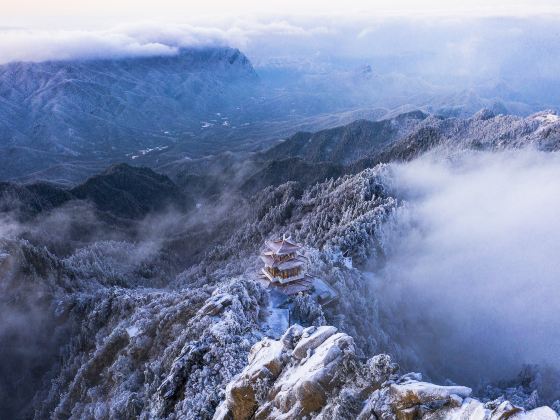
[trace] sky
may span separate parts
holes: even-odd
[[[176,54],[181,47],[223,45],[238,48],[247,55],[258,70],[268,66],[298,67],[310,72],[332,71],[333,66],[347,70],[371,64],[377,73],[420,77],[428,83],[446,84],[459,82],[461,89],[490,82],[495,86],[504,78],[515,89],[525,89],[551,104],[559,89],[557,75],[560,71],[560,5],[558,0],[481,0],[461,1],[427,0],[423,1],[399,0],[329,2],[316,0],[227,1],[131,0],[49,0],[2,0],[0,20],[0,65],[16,61],[34,61],[129,57]]]
[[[343,2],[330,2],[318,0],[270,0],[266,1],[248,0],[225,1],[221,0],[190,1],[170,0],[149,1],[143,0],[51,0],[47,2],[43,0],[3,0],[0,24],[6,26],[31,27],[35,28],[56,27],[60,29],[105,25],[109,23],[146,19],[169,20],[187,22],[256,16],[263,17],[294,16],[320,16],[324,15],[346,17],[390,15],[416,16],[421,15],[468,15],[485,16],[506,15],[523,16],[528,15],[558,13],[559,8],[557,0],[472,0],[468,1],[434,0],[415,1],[411,0],[355,0]]]

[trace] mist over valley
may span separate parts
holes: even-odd
[[[560,408],[558,248],[560,195],[560,135],[557,14],[487,15],[478,16],[359,15],[221,20],[210,23],[143,22],[98,29],[0,27],[0,325],[0,419],[252,419],[444,419],[558,419]]]

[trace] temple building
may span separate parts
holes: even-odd
[[[310,296],[323,306],[330,304],[338,299],[338,294],[327,282],[317,277],[307,274],[308,261],[304,254],[302,245],[296,243],[284,234],[280,239],[265,241],[265,246],[260,256],[264,266],[261,270],[259,282],[268,289],[269,299],[268,313],[265,330],[268,335],[275,338],[281,337],[292,322],[292,306],[295,296],[301,293]]]
[[[265,241],[265,248],[260,257],[264,264],[262,269],[263,283],[266,287],[273,287],[287,295],[292,295],[302,292],[310,292],[313,288],[312,278],[306,274],[306,266],[307,262],[305,257],[301,252],[302,246],[294,242],[288,237],[285,234],[281,239]]]

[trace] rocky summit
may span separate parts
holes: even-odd
[[[365,361],[358,358],[353,338],[331,326],[312,327],[304,328],[296,324],[291,326],[279,340],[266,339],[258,342],[251,349],[246,367],[226,387],[224,400],[215,412],[214,420],[271,419],[296,419],[305,418],[328,419],[380,419],[384,420],[441,419],[486,420],[512,419],[541,420],[555,420],[559,417],[551,408],[544,406],[527,411],[502,398],[484,403],[471,397],[472,390],[467,387],[455,385],[442,386],[422,381],[422,375],[417,373],[400,374],[398,365],[386,354],[379,354]]]

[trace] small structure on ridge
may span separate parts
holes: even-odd
[[[279,239],[265,241],[265,248],[260,257],[264,264],[262,270],[261,283],[267,288],[279,292],[285,296],[290,297],[299,293],[307,293],[314,296],[317,301],[323,305],[328,304],[337,298],[337,294],[335,290],[323,280],[307,274],[307,268],[308,262],[302,250],[303,246],[292,241],[290,237],[284,235]]]
[[[312,278],[306,274],[306,261],[305,257],[301,252],[302,246],[294,242],[288,237],[285,234],[281,239],[265,241],[265,248],[260,257],[265,265],[262,269],[263,283],[264,287],[275,287],[280,291],[287,295],[294,295],[300,292],[307,292],[312,290]]]

